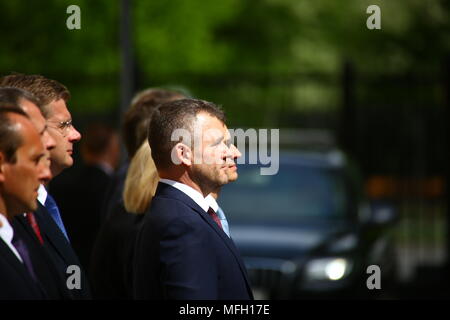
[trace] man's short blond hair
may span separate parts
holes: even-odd
[[[49,105],[52,102],[62,99],[67,103],[70,98],[70,93],[67,88],[56,80],[48,79],[41,75],[29,75],[17,73],[14,73],[0,78],[0,87],[13,87],[25,90],[31,93],[39,100],[41,107],[41,111],[46,119],[52,115],[52,111]]]

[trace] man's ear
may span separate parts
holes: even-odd
[[[191,148],[186,145],[182,143],[177,143],[174,147],[172,151],[171,158],[172,156],[172,162],[177,165],[183,164],[187,166],[191,166],[192,164],[192,160],[193,154]]]

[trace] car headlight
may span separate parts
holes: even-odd
[[[306,278],[309,280],[327,280],[334,281],[339,280],[343,278],[348,275],[350,271],[351,265],[349,260],[344,258],[325,258],[321,259],[316,259],[312,260],[306,264],[305,271]]]

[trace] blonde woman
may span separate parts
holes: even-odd
[[[130,164],[127,173],[123,195],[124,204],[125,210],[131,213],[143,214],[149,206],[152,197],[154,196],[159,179],[157,171],[153,160],[151,156],[151,151],[147,139],[137,151]]]
[[[103,299],[132,299],[132,282],[131,271],[135,238],[144,213],[148,207],[155,192],[159,179],[147,139],[141,146],[131,160],[126,176],[123,194],[123,200],[116,204],[109,219],[105,222],[100,231],[91,258],[91,276],[94,298]]]

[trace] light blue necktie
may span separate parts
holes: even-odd
[[[229,226],[224,213],[222,209],[219,207],[217,211],[217,214],[221,222],[223,231],[230,237],[230,235]]]
[[[52,196],[49,193],[45,202],[45,206],[48,211],[53,219],[65,236],[68,241],[70,242],[62,220],[61,217],[58,207],[55,201]]]

